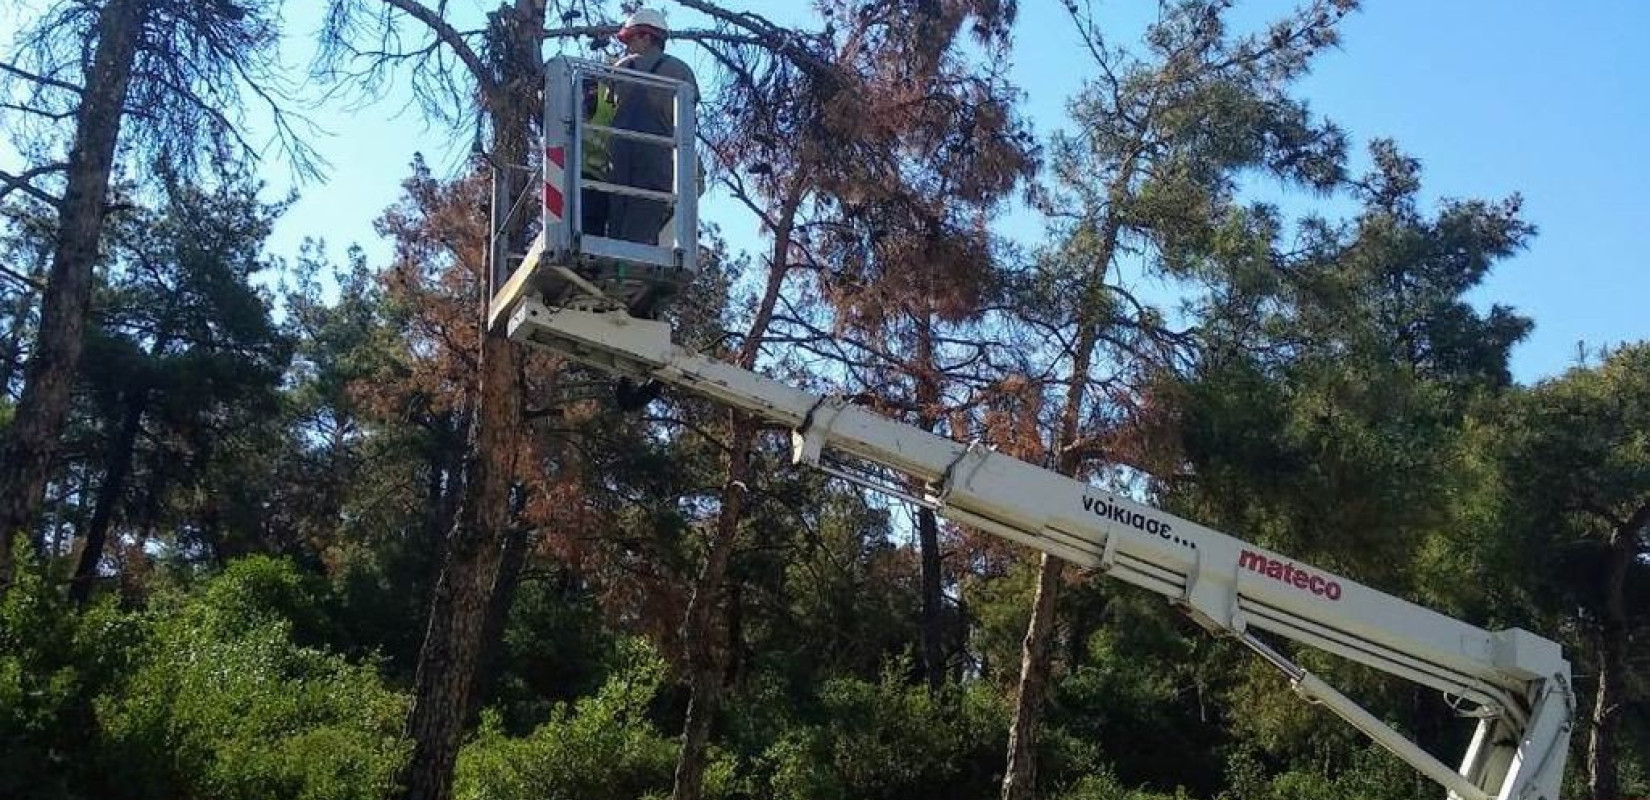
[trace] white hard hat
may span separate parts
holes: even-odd
[[[621,41],[628,39],[629,34],[637,29],[652,29],[662,39],[667,37],[669,32],[668,26],[662,13],[658,10],[647,8],[642,8],[633,13],[626,21],[619,32],[618,36]]]

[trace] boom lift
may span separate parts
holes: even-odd
[[[697,179],[694,134],[696,127],[693,88],[668,77],[561,56],[547,64],[543,153],[542,226],[518,264],[503,234],[534,187],[518,190],[496,172],[493,199],[490,298],[531,293],[550,303],[599,301],[603,308],[621,308],[639,317],[651,317],[695,274],[697,251]],[[633,151],[653,149],[653,158],[667,158],[674,167],[674,180],[665,188],[616,184],[586,173],[592,152],[607,152],[618,142],[631,142]],[[674,129],[664,134],[619,128],[598,121],[598,97],[621,86],[665,100],[674,112]],[[605,218],[611,214],[606,204],[622,199],[662,204],[666,210],[662,225],[642,240],[629,240],[586,229],[587,207],[601,202]],[[506,304],[495,303],[489,308],[488,328],[496,328]]]
[[[1024,545],[1161,595],[1213,635],[1236,639],[1283,673],[1299,695],[1332,711],[1443,787],[1452,800],[1558,800],[1574,713],[1570,667],[1556,643],[1521,629],[1487,631],[1148,506],[974,444],[961,444],[831,397],[810,394],[761,375],[698,355],[672,342],[668,323],[631,316],[638,286],[618,264],[591,271],[588,258],[624,260],[633,254],[581,245],[574,215],[555,214],[547,202],[542,238],[494,295],[488,314],[515,341],[551,351],[619,377],[657,381],[715,400],[792,431],[792,460],[929,509],[950,520]],[[1477,725],[1458,770],[1442,762],[1257,636],[1257,630],[1290,639],[1438,690]],[[676,123],[678,225],[669,261],[664,250],[633,251],[642,274],[659,275],[670,292],[691,274],[695,238],[680,222],[693,219],[694,194],[685,190],[692,149],[692,110],[679,105]],[[606,68],[559,58],[552,64],[545,134],[551,148],[579,140],[583,121],[567,101],[577,82],[564,76],[590,73],[608,79],[638,79]],[[919,481],[928,488],[918,495],[841,465],[852,458]],[[546,191],[578,192],[577,170],[546,170]]]

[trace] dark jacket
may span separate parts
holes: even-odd
[[[670,151],[655,144],[616,137],[611,149],[612,183],[657,191],[670,191],[674,168]],[[617,105],[612,127],[668,136],[674,130],[673,93],[667,90],[618,81],[615,87]],[[670,212],[666,205],[655,201],[615,195],[609,222],[609,235],[615,238],[655,244]],[[618,67],[656,74],[686,82],[692,87],[692,101],[697,102],[698,87],[691,69],[679,58],[655,50],[627,56],[616,63]]]

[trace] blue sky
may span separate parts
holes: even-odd
[[[1481,306],[1502,302],[1535,319],[1536,330],[1514,353],[1513,374],[1526,382],[1557,374],[1574,364],[1577,341],[1593,347],[1650,339],[1650,161],[1643,152],[1650,143],[1650,63],[1642,37],[1650,27],[1650,3],[1599,0],[1563,4],[1530,0],[1366,0],[1365,9],[1345,20],[1341,48],[1324,54],[1298,89],[1316,111],[1338,122],[1360,146],[1372,138],[1389,137],[1422,162],[1425,198],[1500,198],[1518,192],[1539,234],[1526,251],[1502,263],[1472,299]],[[1029,114],[1042,130],[1062,124],[1062,103],[1081,78],[1084,65],[1057,1],[1023,1],[1016,51],[1015,78],[1029,92]],[[1273,0],[1239,0],[1233,22],[1253,26],[1296,5]],[[1098,5],[1102,13],[1126,24],[1153,10],[1156,4],[1111,2]]]
[[[1388,136],[1423,163],[1427,198],[1524,196],[1526,215],[1540,230],[1529,250],[1503,263],[1473,300],[1509,304],[1535,320],[1537,330],[1514,353],[1514,374],[1523,382],[1557,374],[1574,363],[1577,341],[1596,346],[1650,338],[1644,307],[1650,295],[1650,270],[1646,269],[1650,168],[1641,146],[1650,140],[1650,60],[1643,55],[1642,33],[1650,28],[1650,4],[1614,0],[1562,3],[1527,0],[1367,0],[1367,7],[1344,22],[1342,48],[1324,55],[1299,89],[1317,111],[1339,122],[1358,143]],[[460,168],[471,133],[430,127],[394,96],[361,109],[327,108],[313,116],[331,134],[316,143],[332,166],[324,183],[300,186],[302,198],[278,226],[272,250],[290,258],[304,236],[324,237],[334,255],[355,242],[380,259],[388,250],[372,230],[372,220],[393,202],[414,152],[423,152],[439,174]],[[1040,136],[1065,124],[1064,105],[1089,67],[1058,0],[1022,0],[1011,77],[1027,93],[1025,110]],[[289,62],[304,64],[319,20],[317,0],[288,3]],[[1099,2],[1100,13],[1124,34],[1155,13],[1155,2]],[[710,196],[701,217],[722,223],[734,242],[753,241],[754,231],[723,199]],[[1285,11],[1294,4],[1277,0],[1240,0],[1234,22],[1250,26]],[[751,3],[776,20],[806,16],[804,0]],[[1003,229],[1029,243],[1040,233],[1032,221],[1017,214]],[[287,186],[280,163],[270,163],[272,196]],[[692,24],[690,13],[666,4],[675,25]],[[681,49],[703,76],[713,65]],[[7,39],[19,19],[0,19],[0,37]],[[0,165],[16,167],[14,155],[0,149]]]
[[[1577,341],[1596,346],[1650,338],[1650,235],[1649,164],[1642,149],[1650,139],[1650,63],[1644,55],[1643,32],[1650,29],[1650,4],[1596,0],[1584,2],[1391,0],[1373,3],[1345,24],[1343,49],[1325,56],[1301,89],[1318,111],[1341,123],[1358,141],[1389,136],[1422,161],[1428,197],[1499,197],[1520,192],[1527,217],[1539,230],[1528,251],[1504,263],[1473,299],[1512,305],[1536,321],[1536,331],[1514,354],[1514,372],[1522,381],[1555,374],[1574,363]]]

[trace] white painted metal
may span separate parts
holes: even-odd
[[[509,327],[511,338],[558,352],[611,373],[663,381],[793,430],[793,458],[817,466],[826,451],[897,470],[932,487],[921,501],[946,517],[1163,595],[1212,632],[1258,644],[1249,629],[1269,631],[1477,703],[1481,729],[1459,772],[1449,769],[1330,687],[1267,649],[1303,694],[1335,712],[1463,799],[1557,798],[1570,726],[1569,667],[1556,643],[1519,629],[1489,632],[1178,517],[979,446],[958,443],[836,399],[816,396],[746,370],[698,356],[672,343],[669,325],[614,314],[550,307],[528,296],[517,301]]]
[[[1248,646],[1287,675],[1295,691],[1310,702],[1323,704],[1364,733],[1449,790],[1452,797],[1462,800],[1491,800],[1487,792],[1416,745],[1316,676],[1293,663],[1253,636],[1244,633],[1240,638]]]
[[[525,258],[508,275],[502,274],[507,258],[495,258],[495,274],[490,275],[489,329],[495,329],[514,309],[514,302],[535,288],[582,292],[608,298],[618,304],[643,303],[661,289],[668,294],[688,282],[697,268],[697,173],[695,88],[669,77],[562,56],[551,59],[546,66],[541,229]],[[584,118],[583,87],[593,82],[638,84],[672,93],[675,127],[670,135],[652,134],[592,123]],[[631,139],[667,150],[674,174],[668,191],[616,184],[583,175],[585,134],[592,131],[614,138]],[[628,241],[591,234],[582,230],[584,189],[660,202],[667,208],[665,224],[656,241]],[[494,197],[495,215],[502,201]]]

